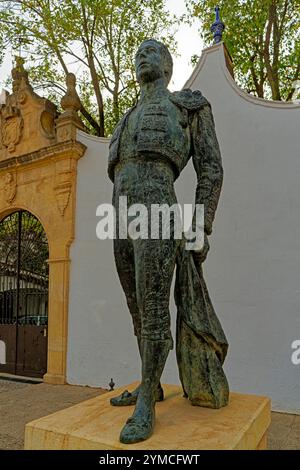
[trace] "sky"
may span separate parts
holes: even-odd
[[[203,48],[203,42],[199,30],[199,23],[192,26],[182,24],[179,28],[178,32],[176,35],[178,57],[173,57],[174,66],[173,67],[173,77],[170,86],[171,89],[181,89],[188,79],[192,72],[193,68],[191,64],[191,57],[196,54],[196,55],[200,56]],[[185,0],[167,0],[166,3],[168,10],[179,16],[185,13]]]
[[[199,31],[199,23],[192,26],[185,25],[183,24],[179,26],[176,36],[177,46],[177,57],[173,57],[174,64],[172,81],[169,86],[171,90],[181,89],[192,73],[193,67],[191,64],[191,57],[196,54],[200,56],[203,47],[203,43]],[[12,68],[12,56],[11,51],[8,51],[2,64],[0,67],[0,91],[3,87],[5,82],[9,76]],[[166,4],[169,11],[177,15],[182,15],[185,11],[185,0],[166,0]]]

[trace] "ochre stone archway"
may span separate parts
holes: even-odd
[[[70,260],[69,251],[74,235],[74,222],[75,214],[77,161],[85,153],[85,146],[76,141],[76,128],[81,127],[76,111],[78,102],[73,90],[68,90],[68,98],[64,113],[58,116],[55,106],[51,102],[36,95],[29,84],[27,74],[21,62],[13,71],[13,93],[6,96],[6,104],[1,106],[0,115],[0,219],[17,210],[22,209],[29,211],[39,219],[47,235],[49,246],[49,294],[48,317],[48,357],[47,372],[44,377],[45,382],[60,384],[65,383],[68,315],[69,275]]]

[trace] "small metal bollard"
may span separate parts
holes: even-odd
[[[110,388],[109,392],[110,391],[113,391],[114,389],[115,384],[113,380],[113,379],[112,377],[109,384],[108,384]]]

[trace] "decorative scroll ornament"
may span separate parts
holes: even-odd
[[[6,202],[10,204],[12,203],[16,196],[17,190],[17,183],[16,174],[12,172],[8,172],[5,176],[4,185],[4,189],[3,187]]]

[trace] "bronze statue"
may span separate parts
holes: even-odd
[[[154,204],[165,204],[172,206],[176,201],[174,182],[191,157],[197,174],[196,204],[204,204],[204,243],[200,251],[187,251],[183,240],[174,237],[174,227],[171,220],[171,235],[169,239],[133,239],[129,236],[114,239],[114,251],[117,270],[132,318],[142,363],[142,374],[140,386],[132,392],[125,390],[120,396],[110,399],[113,406],[135,405],[134,413],[128,420],[121,432],[120,439],[122,443],[133,443],[147,439],[153,432],[155,420],[155,401],[163,401],[164,395],[160,380],[169,351],[173,346],[170,328],[169,300],[170,288],[175,267],[176,271],[175,297],[177,309],[177,324],[176,351],[180,378],[185,396],[194,405],[218,408],[227,405],[229,395],[228,384],[222,368],[228,346],[224,333],[212,306],[202,274],[202,264],[209,250],[208,237],[211,233],[213,221],[219,198],[223,176],[220,152],[210,105],[200,92],[187,89],[172,93],[166,89],[172,74],[172,58],[166,45],[150,38],[140,45],[135,58],[136,75],[141,89],[140,99],[124,116],[117,126],[111,140],[108,169],[109,178],[114,182],[113,203],[118,215],[119,196],[127,196],[128,206],[136,203],[143,204],[148,208]],[[120,222],[117,218],[117,235]]]

